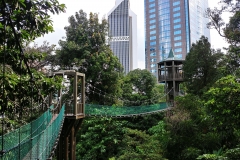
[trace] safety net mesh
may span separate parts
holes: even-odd
[[[111,117],[127,116],[145,114],[157,112],[164,110],[168,108],[168,104],[164,102],[162,103],[150,105],[136,106],[121,106],[123,107],[115,106],[110,106],[91,104],[85,104],[85,115],[88,116],[113,116]]]
[[[63,122],[64,116],[65,107],[63,106],[60,113],[55,120],[54,118],[53,120],[53,116],[50,110],[47,111],[34,121],[19,128],[3,136],[3,145],[2,144],[2,137],[0,137],[0,145],[1,149],[4,153],[0,156],[2,160],[12,160],[27,159],[25,160],[34,159],[46,159],[50,154],[51,149],[52,151],[52,147],[59,133],[59,130]]]

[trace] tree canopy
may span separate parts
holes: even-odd
[[[214,83],[217,79],[218,70],[217,69],[218,60],[223,55],[220,53],[216,53],[216,51],[212,49],[210,44],[207,38],[203,36],[202,36],[198,42],[192,44],[190,51],[186,57],[186,61],[185,61],[183,66],[184,74],[184,78],[188,92],[201,95],[202,94],[204,89]]]
[[[34,61],[36,62],[41,56],[42,52],[38,52],[33,57],[33,54],[25,54],[23,47],[25,43],[34,39],[46,33],[53,31],[52,22],[50,17],[50,13],[57,14],[65,10],[65,4],[59,4],[58,0],[46,1],[34,0],[36,1],[11,0],[13,1],[0,1],[0,16],[1,20],[0,23],[0,65],[1,63],[0,82],[1,89],[0,98],[0,108],[2,112],[5,112],[6,117],[16,119],[20,117],[20,121],[25,119],[22,119],[25,113],[25,118],[31,118],[29,110],[30,106],[36,105],[39,101],[43,100],[43,97],[49,93],[53,89],[52,86],[58,88],[61,80],[56,79],[54,80],[47,78],[43,73],[39,72],[33,68],[30,68],[29,64]],[[19,116],[12,116],[16,114]]]
[[[130,71],[124,78],[123,87],[123,98],[125,101],[125,105],[132,106],[130,105],[136,106],[146,104],[154,104],[159,102],[160,95],[160,91],[157,88],[157,81],[155,77],[150,72],[145,69],[144,70],[138,69],[134,69],[136,70]]]
[[[57,57],[59,64],[62,68],[68,69],[74,67],[81,73],[85,73],[87,85],[85,86],[88,88],[87,93],[88,101],[92,103],[107,104],[114,104],[118,103],[118,99],[121,95],[122,91],[120,87],[122,82],[121,80],[123,76],[123,68],[119,61],[117,57],[113,55],[112,51],[106,43],[107,29],[107,22],[104,18],[100,23],[97,14],[90,13],[88,19],[86,13],[81,10],[78,12],[76,12],[74,16],[69,17],[69,26],[65,26],[66,34],[66,40],[60,40],[59,42],[60,48],[57,52]],[[96,90],[93,90],[95,86]]]

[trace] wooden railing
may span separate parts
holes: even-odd
[[[173,74],[159,75],[159,81],[164,81],[167,80],[165,81],[172,80],[178,80],[182,81],[184,77],[182,73],[175,73],[173,76]]]
[[[84,115],[84,108],[83,103],[77,103],[77,105],[75,109],[74,110],[74,106],[75,105],[71,104],[67,106],[66,105],[65,114],[67,116],[73,116]]]

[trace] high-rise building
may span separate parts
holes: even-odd
[[[136,14],[132,12],[130,8],[130,4],[129,0],[116,0],[115,5],[112,9],[108,14],[109,34],[109,41],[110,47],[115,55],[119,58],[120,61],[124,68],[124,70],[126,74],[130,71],[136,68],[137,62],[137,18]]]
[[[210,42],[210,30],[206,26],[208,19],[204,17],[205,12],[208,6],[208,0],[145,0],[145,62],[146,68],[153,74],[157,76],[157,67],[158,67],[157,63],[164,60],[168,55],[171,49],[173,49],[176,58],[185,59],[186,55],[189,51],[192,43],[194,43],[203,35],[209,38]]]

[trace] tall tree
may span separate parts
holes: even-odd
[[[123,98],[125,105],[130,105],[137,106],[145,104],[152,104],[156,103],[160,101],[160,92],[157,88],[157,81],[155,77],[150,72],[145,69],[143,70],[139,69],[135,69],[135,70],[129,72],[124,79],[123,87]]]
[[[1,91],[0,94],[0,110],[5,112],[8,118],[18,118],[14,114],[19,112],[20,118],[24,112],[29,117],[28,107],[29,107],[39,101],[41,94],[46,95],[52,88],[52,86],[56,86],[58,81],[54,82],[53,80],[49,79],[41,73],[29,67],[30,60],[37,60],[38,55],[34,57],[24,54],[23,45],[24,42],[32,40],[46,33],[53,31],[52,22],[50,17],[50,13],[57,14],[65,10],[65,5],[60,3],[56,0],[49,1],[33,0],[35,1],[27,0],[20,0],[4,1],[4,0],[0,2],[0,19],[1,17],[0,26],[0,65],[1,63],[0,80]],[[38,89],[42,87],[42,91]]]
[[[57,58],[59,59],[60,65],[64,68],[70,68],[74,66],[80,72],[85,73],[86,77],[87,85],[86,87],[88,88],[87,93],[88,101],[103,104],[111,104],[118,103],[118,98],[122,92],[120,87],[121,83],[121,79],[123,75],[123,68],[120,63],[117,57],[113,55],[112,51],[106,43],[107,29],[107,23],[106,19],[102,19],[100,24],[97,14],[90,13],[88,20],[87,14],[81,10],[75,13],[75,16],[71,16],[69,19],[69,26],[65,27],[66,33],[66,40],[61,40],[59,43],[61,48],[57,52]]]
[[[234,133],[240,133],[240,124],[239,120],[240,114],[239,115],[240,110],[240,106],[239,104],[240,100],[239,96],[240,92],[240,85],[238,81],[237,83],[237,78],[233,76],[226,76],[228,77],[224,77],[219,80],[211,87],[209,91],[205,93],[205,104],[207,108],[208,114],[211,119],[213,119],[213,123],[212,126],[214,126],[217,131],[222,134],[222,145],[225,145],[229,147],[235,147],[234,145],[238,144],[238,141],[236,141],[236,136],[238,136]]]
[[[201,95],[203,93],[204,89],[206,89],[212,84],[216,81],[218,72],[217,68],[218,60],[221,56],[221,53],[216,53],[216,51],[212,49],[211,50],[211,45],[206,37],[202,36],[198,42],[194,43],[193,43],[189,53],[186,57],[186,62],[185,60],[183,68],[184,72],[184,78],[188,92]]]

